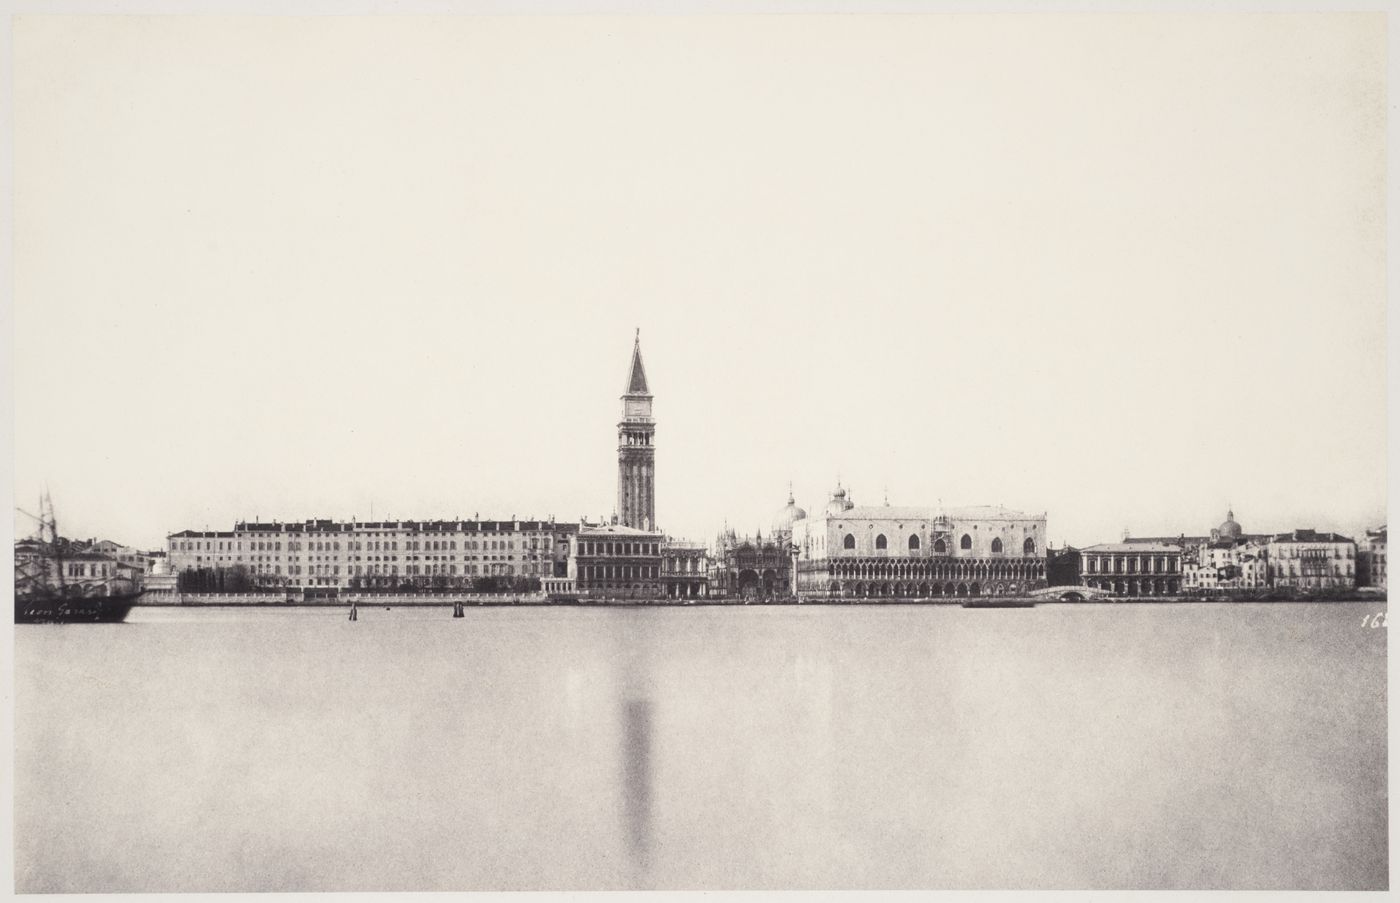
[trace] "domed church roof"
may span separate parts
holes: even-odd
[[[1241,525],[1234,520],[1233,510],[1229,510],[1225,521],[1219,527],[1217,531],[1221,540],[1235,540],[1240,538],[1243,532]]]
[[[787,504],[775,514],[772,524],[772,533],[790,532],[793,522],[807,518],[805,510],[796,505],[795,500],[790,490]]]

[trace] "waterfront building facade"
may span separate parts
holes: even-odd
[[[1180,594],[1182,586],[1182,546],[1156,541],[1135,541],[1129,542],[1099,544],[1081,549],[1081,581],[1084,586],[1126,596],[1155,596]]]
[[[1223,594],[1285,588],[1307,590],[1356,588],[1358,576],[1366,574],[1356,543],[1347,537],[1304,528],[1281,534],[1248,534],[1229,510],[1226,519],[1206,536],[1168,538],[1126,539],[1123,543],[1096,546],[1083,550],[1082,584],[1123,595]]]
[[[994,505],[947,510],[929,508],[855,505],[839,485],[823,510],[793,523],[791,542],[795,548],[796,591],[800,597],[825,598],[851,597],[928,598],[947,596],[1016,595],[1046,586],[1046,514],[1026,514]]]
[[[60,565],[62,569],[64,583],[71,587],[79,587],[85,595],[101,595],[107,592],[98,587],[108,587],[116,581],[120,580],[124,583],[129,583],[132,575],[129,569],[126,574],[121,573],[117,562],[99,553],[88,551],[81,551],[65,555]]]
[[[466,586],[473,578],[572,578],[578,525],[551,521],[489,520],[341,522],[319,519],[301,522],[237,523],[232,531],[183,531],[169,535],[167,553],[171,571],[244,569],[265,586],[357,588],[446,588]]]
[[[1385,524],[1378,528],[1366,531],[1364,538],[1358,541],[1357,560],[1358,585],[1386,589],[1386,541],[1387,529]]]
[[[1270,584],[1268,561],[1268,544],[1271,536],[1247,534],[1234,518],[1233,510],[1229,510],[1224,522],[1210,531],[1209,537],[1190,541],[1183,558],[1183,585],[1186,593],[1202,593],[1255,590],[1267,588]]]
[[[17,585],[33,582],[51,588],[63,587],[86,596],[102,596],[137,591],[142,587],[147,571],[144,554],[107,541],[61,539],[57,551],[51,543],[35,538],[25,538],[14,542],[14,566]],[[120,557],[110,552],[114,549],[122,549],[129,553]]]
[[[792,593],[793,558],[791,545],[787,537],[770,534],[766,539],[760,530],[752,536],[740,536],[733,529],[725,528],[717,538],[714,551],[715,571],[713,589],[714,595],[737,600],[747,600],[790,597]]]
[[[20,583],[32,582],[53,589],[62,588],[84,596],[103,596],[136,591],[140,588],[142,575],[138,568],[118,562],[102,554],[90,551],[69,549],[60,560],[47,556],[16,555],[15,573]]]
[[[797,506],[790,487],[787,502],[773,517],[767,537],[760,528],[752,536],[740,535],[727,526],[717,536],[714,547],[715,575],[712,582],[715,595],[744,600],[792,597],[795,584],[795,551],[792,543],[793,525],[807,517],[806,511]]]
[[[577,585],[580,595],[597,598],[641,600],[662,598],[663,593],[662,566],[662,547],[667,538],[658,532],[634,528],[619,524],[597,525],[584,524],[578,531]]]
[[[1312,529],[1296,529],[1289,533],[1277,534],[1270,539],[1267,548],[1270,582],[1275,587],[1289,587],[1299,589],[1354,589],[1356,585],[1356,544],[1353,540],[1335,533],[1320,533]]]
[[[667,538],[661,545],[662,565],[661,574],[662,596],[667,599],[696,599],[709,597],[710,559],[704,543]]]
[[[98,540],[89,542],[89,550],[115,560],[135,570],[141,574],[148,574],[152,571],[155,559],[152,554],[108,540]]]
[[[617,511],[621,526],[650,532],[655,529],[655,452],[654,443],[655,425],[652,414],[652,401],[640,352],[639,330],[634,345],[625,393],[621,397],[623,418],[618,424],[618,464]]]
[[[1184,586],[1187,593],[1203,593],[1263,589],[1269,586],[1268,552],[1267,537],[1262,541],[1255,537],[1245,537],[1232,541],[1228,540],[1202,544],[1194,548],[1190,561],[1184,565]]]

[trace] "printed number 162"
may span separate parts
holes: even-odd
[[[1386,616],[1387,612],[1380,612],[1373,615],[1369,614],[1363,618],[1363,626],[1369,626],[1373,628],[1387,627]]]

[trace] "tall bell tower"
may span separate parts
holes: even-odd
[[[638,328],[635,340],[626,390],[622,397],[622,419],[618,426],[618,493],[617,508],[621,525],[646,530],[655,530],[654,483],[654,436],[655,426],[652,416],[652,402],[641,357]]]

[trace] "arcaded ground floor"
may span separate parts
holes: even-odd
[[[798,589],[801,594],[834,597],[929,598],[949,596],[1012,595],[1022,594],[1046,586],[1045,561],[1040,558],[986,559],[954,558],[902,559],[878,558],[843,558],[824,561],[798,562]]]
[[[1181,593],[1181,581],[1179,577],[1170,576],[1162,577],[1131,577],[1116,576],[1112,577],[1083,577],[1083,585],[1095,589],[1099,589],[1119,595],[1134,596],[1146,596],[1177,595]]]

